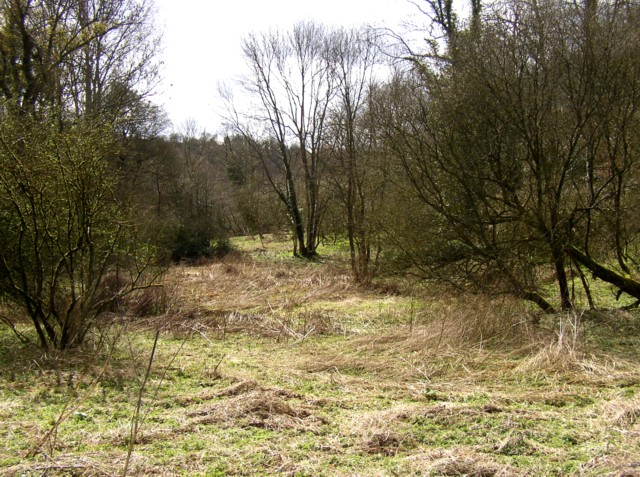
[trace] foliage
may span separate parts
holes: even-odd
[[[115,144],[108,129],[97,127],[92,122],[80,122],[61,131],[55,122],[37,121],[27,118],[5,118],[0,129],[0,218],[4,232],[0,242],[0,292],[4,298],[23,309],[32,320],[42,347],[68,348],[80,344],[94,321],[113,296],[98,298],[103,277],[125,265],[123,258],[125,240],[130,233],[122,209],[113,196],[113,179],[109,173],[106,158],[114,153]]]
[[[131,210],[125,207],[112,166],[115,158],[125,149],[127,135],[154,130],[161,121],[161,113],[144,99],[154,84],[157,72],[154,56],[157,48],[157,38],[151,28],[151,13],[146,3],[135,0],[108,0],[101,2],[57,0],[11,1],[0,2],[0,121],[0,220],[6,232],[0,240],[0,296],[23,310],[30,318],[42,347],[64,349],[80,345],[100,314],[119,296],[137,286],[154,248],[139,241],[130,222]],[[103,281],[113,275],[119,277],[112,283],[125,283],[114,288]]]
[[[203,258],[222,257],[231,251],[230,243],[227,238],[222,237],[218,234],[205,223],[182,225],[178,226],[174,233],[173,240],[169,245],[171,249],[171,257],[174,262],[186,261],[193,262]]]
[[[533,301],[549,312],[555,307],[540,294],[545,269],[553,268],[561,308],[572,308],[567,273],[573,261],[595,270],[572,246],[606,263],[615,258],[619,272],[631,273],[631,246],[639,237],[627,215],[637,201],[637,130],[639,101],[636,22],[638,12],[618,7],[618,3],[603,2],[591,17],[583,5],[554,2],[521,2],[503,1],[485,12],[481,28],[456,33],[445,60],[434,61],[413,57],[414,70],[396,77],[379,97],[377,109],[386,142],[394,152],[401,170],[401,188],[409,190],[424,210],[417,214],[426,236],[436,239],[411,243],[412,234],[397,237],[416,262],[428,275],[472,288],[513,294]]]

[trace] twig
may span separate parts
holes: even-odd
[[[301,343],[315,332],[316,328],[314,324],[305,334],[302,334],[298,333],[298,338],[295,344]]]
[[[168,370],[171,368],[174,362],[177,358],[190,336],[191,335],[187,335],[183,340],[179,348],[174,354],[167,365],[165,367],[162,375],[156,387],[152,399],[154,401],[157,397],[161,387],[167,375]],[[146,420],[146,418],[151,409],[148,409],[144,416],[143,415],[142,421]],[[161,328],[157,331],[159,331],[163,328]]]
[[[186,328],[198,334],[212,345],[214,344],[212,340],[207,337],[206,334],[192,326],[186,325],[184,325]],[[225,322],[225,330],[226,328],[226,320]]]
[[[405,358],[401,356],[400,355],[400,359],[411,367],[423,377],[427,382],[431,383],[431,379],[427,373],[423,370],[419,368],[413,363],[412,363]]]
[[[140,387],[136,408],[136,410],[132,419],[129,443],[127,455],[122,475],[124,477],[127,475],[129,465],[135,443],[139,429],[139,422],[140,412],[142,405],[142,396],[143,396],[147,381],[150,375],[160,333],[161,329],[157,329],[151,354],[146,372],[142,383]]]
[[[4,316],[0,315],[0,322],[2,322],[6,324],[14,333],[20,341],[24,344],[30,343],[28,337],[18,331],[14,323],[8,318]]]
[[[218,369],[224,359],[228,355],[224,354],[215,366],[213,371],[213,375],[216,376],[218,375]]]
[[[47,471],[54,470],[54,469],[59,471],[72,470],[85,469],[88,467],[85,465],[63,465],[54,464],[47,466],[42,466],[34,467],[33,470],[39,471],[43,471],[46,473],[43,475],[47,475]]]

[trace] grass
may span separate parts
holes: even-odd
[[[141,418],[128,475],[209,476],[241,475],[340,476],[401,476],[636,475],[640,459],[640,371],[637,366],[640,334],[636,316],[627,312],[597,312],[553,316],[532,327],[528,307],[516,301],[467,296],[452,297],[432,287],[419,292],[399,283],[396,295],[354,286],[340,260],[328,259],[311,265],[283,254],[286,245],[270,237],[263,243],[241,239],[243,252],[222,261],[196,267],[175,267],[165,277],[169,308],[163,316],[141,318],[112,316],[82,349],[67,354],[44,354],[33,346],[20,344],[8,328],[0,328],[0,467],[0,475],[122,475],[128,450],[131,422],[157,329],[162,330],[153,366],[142,396]]]

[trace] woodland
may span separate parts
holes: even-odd
[[[369,26],[342,28],[309,21],[245,37],[241,46],[247,71],[231,91],[219,91],[225,106],[225,135],[211,136],[192,120],[175,128],[151,96],[159,80],[161,34],[154,22],[152,2],[137,0],[0,0],[0,383],[0,432],[7,448],[0,451],[0,475],[633,475],[640,460],[639,348],[640,256],[640,2],[628,0],[415,0],[424,21],[419,42],[400,32]]]

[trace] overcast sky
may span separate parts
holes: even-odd
[[[199,127],[215,134],[220,127],[219,113],[221,108],[217,98],[217,86],[221,81],[232,85],[234,77],[242,73],[244,68],[240,46],[241,39],[252,31],[265,31],[271,28],[289,29],[296,21],[313,19],[326,24],[350,26],[375,23],[396,29],[405,20],[417,14],[417,8],[406,0],[164,0],[155,0],[158,12],[157,21],[164,32],[163,73],[164,80],[158,89],[156,101],[164,106],[175,128],[179,128],[188,119],[194,119]]]

